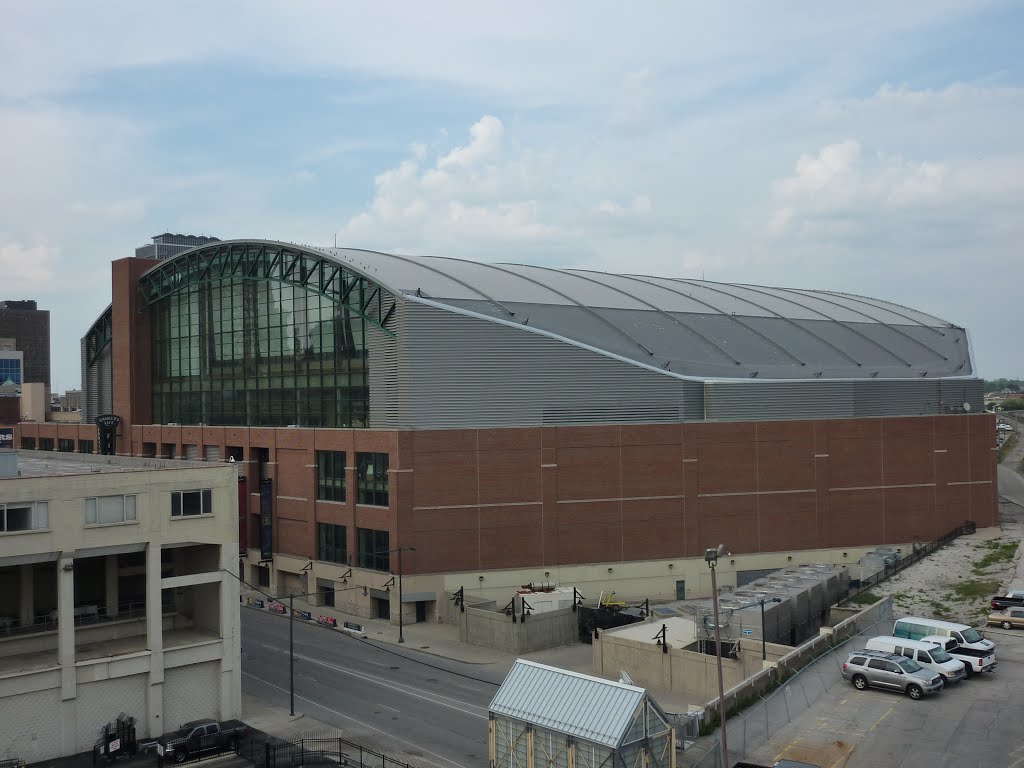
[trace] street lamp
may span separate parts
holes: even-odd
[[[708,548],[705,553],[705,559],[711,571],[711,579],[714,623],[716,647],[716,659],[719,695],[719,713],[721,728],[722,764],[723,768],[729,768],[727,740],[726,715],[721,649],[721,637],[719,619],[719,609],[716,572],[716,568],[719,557],[728,554],[725,544],[721,544],[716,548]]]
[[[416,551],[415,544],[407,547],[400,547],[395,549],[389,550],[389,553],[397,552],[399,565],[398,569],[399,617],[399,636],[398,643],[404,644],[404,627],[403,606],[402,602],[403,590],[402,582],[403,574],[402,553],[405,551]]]

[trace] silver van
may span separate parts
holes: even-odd
[[[864,650],[851,653],[843,664],[841,670],[843,678],[850,681],[859,690],[865,690],[870,686],[905,692],[911,699],[919,700],[924,696],[940,692],[944,685],[941,677],[923,669],[914,661],[905,657],[878,651]]]
[[[866,649],[880,651],[906,657],[915,661],[923,668],[940,676],[945,684],[960,682],[966,677],[966,670],[963,662],[954,658],[946,652],[942,644],[918,640],[912,640],[888,636],[879,636],[871,639],[866,643]]]

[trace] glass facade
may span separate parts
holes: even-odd
[[[232,276],[217,281],[189,283],[152,305],[153,413],[154,423],[269,426],[366,427],[368,405],[367,361],[364,319],[348,307],[305,288],[276,281]]]
[[[22,361],[18,358],[8,358],[0,357],[0,385],[16,385],[22,383]]]

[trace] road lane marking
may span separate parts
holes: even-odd
[[[391,732],[380,729],[362,721],[342,713],[299,695],[295,693],[295,698],[305,702],[337,716],[351,721],[361,726],[385,736],[390,739],[406,744],[415,749],[429,754],[458,768],[470,768],[444,756],[427,749],[420,744],[411,742],[395,735]],[[288,690],[269,682],[243,670],[242,674],[268,686],[285,693],[289,693]]]
[[[489,719],[487,714],[480,714],[446,702],[453,702],[476,709],[482,712],[488,712],[485,708],[456,699],[427,691],[406,684],[386,682],[378,678],[343,667],[300,654],[295,654],[295,658],[325,667],[401,693],[419,698],[434,704],[440,705],[483,720]],[[261,643],[254,643],[270,650],[283,653],[287,652],[274,646]]]
[[[400,714],[400,710],[381,703],[379,706],[390,710]]]

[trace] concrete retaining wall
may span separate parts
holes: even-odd
[[[522,654],[570,644],[578,640],[577,615],[571,608],[532,614],[524,619],[518,614],[515,621],[503,612],[466,606],[465,613],[459,613],[460,641],[475,645],[492,648],[514,654]]]

